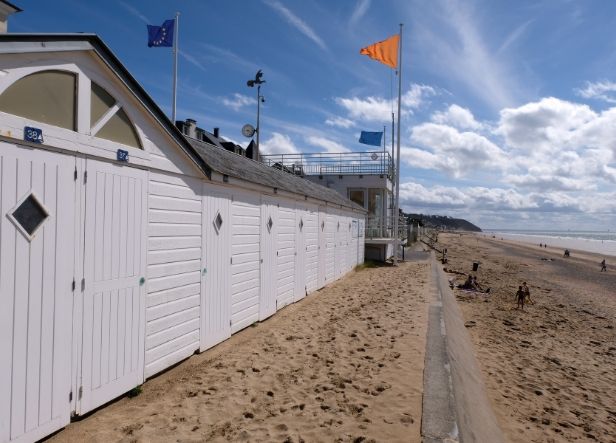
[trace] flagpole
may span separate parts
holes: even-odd
[[[173,80],[172,103],[172,121],[175,126],[176,119],[176,106],[177,84],[177,69],[178,51],[179,29],[179,12],[176,12],[175,21],[174,32],[173,53],[174,57],[173,70]]]
[[[383,138],[383,151],[382,160],[383,172],[386,173],[386,125],[384,125]]]
[[[398,234],[399,214],[399,201],[400,169],[400,136],[401,106],[402,69],[402,31],[403,23],[400,24],[399,39],[399,63],[398,74],[399,78],[398,105],[397,145],[396,154],[396,193],[394,215],[394,258],[393,263],[397,267],[398,255],[399,238]]]

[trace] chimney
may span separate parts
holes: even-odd
[[[8,33],[8,18],[11,14],[21,12],[23,10],[15,6],[10,3],[3,0],[0,0],[0,33]]]
[[[220,129],[218,127],[214,127],[216,128],[213,128],[213,133],[214,137],[219,138]]]
[[[196,125],[196,121],[192,119],[186,119],[185,128],[185,133],[188,137],[196,139],[197,135],[196,130],[197,129]]]

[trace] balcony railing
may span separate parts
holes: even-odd
[[[373,216],[368,216],[366,220],[365,235],[366,239],[394,239],[394,220],[392,216],[385,217]],[[406,218],[401,216],[398,222],[398,239],[405,239],[407,236],[407,232],[408,228]]]
[[[269,166],[275,167],[290,173],[301,176],[310,175],[384,175],[393,180],[393,163],[389,153],[381,151],[368,152],[326,153],[274,154],[260,156],[262,162]]]

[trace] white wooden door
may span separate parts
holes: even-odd
[[[144,381],[145,294],[146,256],[147,172],[135,168],[86,159],[85,194],[84,278],[81,283],[83,294],[83,313],[81,375],[77,413],[83,414],[122,394]]]
[[[326,216],[325,207],[320,206],[318,210],[318,288],[322,288],[325,284],[326,278],[326,231]]]
[[[343,222],[343,218],[341,217],[340,213],[336,212],[335,217],[335,274],[335,279],[339,279],[343,272],[344,253],[343,252],[342,241],[345,230]]]
[[[22,147],[0,142],[0,437],[0,441],[35,441],[66,425],[70,419],[70,357],[72,283],[74,266],[73,255],[75,198],[74,157]]]
[[[306,254],[305,262],[306,292],[309,294],[318,288],[318,261],[319,257],[318,242],[318,212],[316,207],[307,205],[304,220],[304,238]]]
[[[306,296],[306,247],[305,243],[306,211],[305,206],[297,203],[295,213],[295,246],[296,250],[295,255],[295,278],[294,301],[300,300]]]
[[[204,231],[203,236],[205,243],[202,249],[205,253],[205,271],[203,275],[201,313],[201,351],[210,348],[231,336],[231,311],[230,262],[231,258],[230,245],[231,220],[229,214],[229,209],[231,194],[225,191],[213,190],[204,184],[204,197],[205,201],[202,226]]]
[[[261,260],[261,284],[259,309],[260,307],[259,319],[263,320],[276,313],[276,243],[278,226],[277,213],[277,205],[271,198],[263,197],[261,207],[261,236],[260,240]]]
[[[336,242],[337,218],[332,209],[328,209],[326,214],[325,235],[325,281],[328,283],[334,280],[336,276],[335,269],[335,258]]]
[[[296,249],[295,234],[296,230],[295,217],[295,204],[287,201],[280,201],[278,209],[277,251],[277,297],[276,301],[277,309],[280,309],[294,301],[295,287],[295,267]]]

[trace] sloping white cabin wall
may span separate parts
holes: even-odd
[[[295,284],[295,257],[296,253],[295,236],[296,227],[295,206],[294,202],[286,201],[287,200],[279,200],[278,215],[277,248],[277,310],[293,302],[294,298]]]
[[[318,207],[311,205],[307,205],[304,218],[304,226],[305,260],[305,287],[308,294],[318,289],[319,253],[319,224]]]
[[[199,349],[202,253],[202,182],[195,179],[167,174],[151,172],[149,178],[148,234],[146,320],[145,376],[148,377],[170,366],[187,357]]]
[[[69,156],[18,147],[7,143],[0,143],[0,306],[0,411],[0,441],[34,441],[64,426],[70,419],[70,407],[68,395],[70,388],[71,283],[73,278],[73,259],[75,196],[75,185],[72,177],[75,159]],[[7,216],[32,190],[50,214],[30,240],[20,232]]]
[[[260,199],[258,194],[238,191],[234,191],[231,209],[231,332],[234,333],[259,320],[260,263]]]

